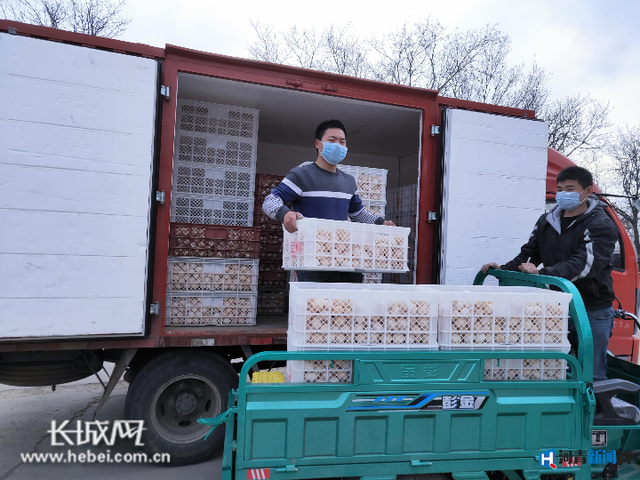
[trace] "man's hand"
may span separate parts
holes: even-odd
[[[293,233],[297,231],[297,219],[302,219],[303,215],[298,212],[289,211],[285,215],[283,219],[283,224],[288,233]]]
[[[518,268],[520,272],[534,274],[538,274],[539,272],[537,268],[534,264],[530,263],[522,263]]]
[[[383,224],[383,225],[388,226],[396,226],[393,222],[389,220],[385,220]]]
[[[491,268],[496,269],[500,269],[500,267],[497,263],[493,262],[491,263],[490,263],[483,265],[481,269],[483,273],[487,273],[487,271]]]

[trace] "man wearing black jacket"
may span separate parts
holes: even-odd
[[[493,268],[562,277],[573,282],[583,298],[591,327],[594,345],[594,380],[605,380],[607,371],[606,352],[614,321],[613,301],[614,297],[611,260],[618,234],[616,227],[596,197],[590,198],[593,193],[593,181],[591,173],[584,168],[574,166],[563,169],[557,176],[557,205],[553,210],[539,218],[528,241],[514,259],[501,266],[493,262],[482,267],[483,272]],[[570,324],[570,339],[575,329]],[[543,268],[537,268],[542,263]]]

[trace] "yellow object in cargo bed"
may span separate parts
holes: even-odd
[[[277,371],[262,371],[260,372],[254,372],[252,376],[252,383],[284,383],[285,381],[284,376],[281,372]]]

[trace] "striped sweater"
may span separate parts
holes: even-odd
[[[263,210],[269,217],[282,223],[285,215],[289,210],[283,203],[292,203],[293,211],[301,213],[304,217],[328,219],[345,221],[350,219],[355,222],[382,224],[384,219],[371,213],[364,208],[358,193],[355,178],[339,169],[335,172],[324,170],[315,163],[305,165],[293,168],[271,194],[267,196],[263,204]]]

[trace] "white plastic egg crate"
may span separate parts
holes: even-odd
[[[176,162],[174,169],[173,192],[180,194],[199,194],[229,197],[249,197],[253,198],[255,186],[255,170],[247,170],[231,167],[225,167],[193,166]]]
[[[411,229],[407,228],[309,218],[304,218],[297,221],[298,232],[290,233],[284,230],[283,261],[283,269],[306,270],[323,270],[377,272],[408,272],[408,237]]]
[[[373,214],[381,217],[386,218],[386,202],[377,202],[363,201],[363,207],[368,211]]]
[[[382,282],[382,273],[364,273],[363,276],[363,283],[366,284],[381,284]]]
[[[168,292],[165,313],[165,324],[169,326],[218,326],[241,325],[255,325],[256,321],[257,293],[195,293],[189,294]]]
[[[252,140],[244,140],[232,137],[222,136],[203,136],[176,132],[176,136],[174,157],[175,161],[187,165],[192,164],[220,168],[238,168],[255,171],[257,159],[257,143]]]
[[[410,285],[394,285],[334,284],[300,282],[291,284],[289,307],[288,350],[293,351],[328,350],[386,350],[437,349],[437,319],[438,305],[437,294],[427,287]]]
[[[214,258],[169,257],[167,287],[167,292],[257,292],[259,268],[259,260]]]
[[[302,361],[287,361],[286,376],[287,382],[298,383],[348,383],[352,381],[352,371],[353,369],[351,360],[306,360]]]
[[[441,349],[522,349],[540,347],[562,347],[567,345],[568,312],[571,294],[527,287],[455,286],[434,286],[440,291],[438,331],[438,341]]]
[[[566,379],[566,373],[567,365],[566,360],[558,359],[486,359],[484,366],[484,376],[485,380],[505,381],[514,380],[562,380]]]
[[[181,131],[212,135],[221,135],[257,141],[258,137],[258,126],[259,110],[243,107],[238,107],[184,99],[178,99],[176,126]]]
[[[375,201],[377,202],[386,201],[386,191],[388,170],[365,167],[345,165],[338,165],[339,169],[351,175],[355,178],[359,196],[364,201]]]
[[[171,221],[179,223],[211,224],[233,226],[253,226],[253,218],[254,202],[253,198],[229,197],[218,197],[207,195],[194,195],[173,193],[171,199]]]
[[[386,192],[388,170],[368,167],[355,166],[342,164],[338,164],[337,168],[346,173],[354,177],[356,181],[357,190],[360,197],[364,204],[371,204],[373,203],[384,206],[386,203],[387,190]],[[308,165],[312,162],[303,162],[300,166]]]

